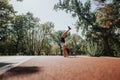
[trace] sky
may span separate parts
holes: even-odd
[[[29,12],[33,13],[34,16],[39,18],[40,19],[40,23],[44,23],[48,21],[53,22],[55,26],[55,28],[54,28],[56,31],[61,30],[66,30],[67,28],[67,26],[71,26],[72,30],[71,28],[71,33],[76,33],[76,30],[74,25],[76,21],[76,19],[74,18],[69,14],[64,11],[60,11],[62,10],[56,12],[54,9],[53,10],[55,4],[59,2],[59,0],[23,0],[23,2],[16,2],[16,0],[11,0],[10,3],[11,4],[12,4],[16,12],[17,10],[19,15],[20,14]],[[82,0],[84,1],[86,0]]]

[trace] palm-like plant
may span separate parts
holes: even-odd
[[[82,39],[79,35],[75,34],[72,34],[68,40],[67,38],[66,45],[68,46],[69,50],[70,53],[73,54],[80,54],[80,46],[79,45]]]

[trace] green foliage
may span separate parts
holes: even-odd
[[[87,43],[87,51],[86,52],[91,56],[102,56],[103,54],[103,46],[101,46],[99,42],[99,45],[97,42],[89,41]]]
[[[111,36],[115,36],[113,35],[114,33],[114,27],[119,27],[120,21],[118,15],[119,17],[119,2],[114,1],[113,3],[109,4],[105,2],[106,3],[103,3],[107,5],[101,5],[103,6],[98,8],[100,9],[96,9],[96,12],[91,12],[91,5],[90,0],[86,1],[84,5],[80,0],[59,0],[59,1],[54,7],[55,10],[65,10],[68,14],[68,12],[72,14],[70,15],[73,15],[73,17],[77,17],[78,21],[77,19],[76,26],[76,28],[79,32],[79,29],[82,29],[82,33],[86,38],[86,40],[91,40],[89,41],[91,42],[87,41],[88,45],[88,50],[91,55],[93,54],[94,56],[99,55],[101,55],[114,56],[111,50],[113,50],[110,48],[114,48],[109,46],[110,42],[108,41]],[[100,41],[101,45],[102,44],[105,46],[99,45],[99,43],[98,43]],[[103,2],[106,0],[101,0],[101,2]],[[100,40],[96,43],[97,39]],[[101,47],[105,48],[101,50]],[[94,15],[97,13],[99,15]],[[95,50],[92,49],[96,48],[95,49]]]
[[[73,54],[77,54],[75,55],[80,54],[82,54],[80,52],[80,48],[79,44],[80,44],[82,39],[79,35],[75,34],[72,34],[69,39],[66,40],[66,44],[69,49],[70,54],[72,55]]]
[[[27,51],[28,52],[29,51],[26,47],[26,46],[30,46],[28,40],[31,38],[27,36],[29,35],[25,35],[29,32],[27,31],[33,28],[36,27],[37,23],[38,25],[38,21],[37,18],[34,18],[32,13],[29,13],[29,11],[26,15],[22,14],[24,15],[17,15],[13,21],[11,21],[12,27],[11,25],[12,29],[11,27],[12,31],[13,36],[14,34],[14,38],[15,42],[14,40],[16,48],[16,52],[19,52],[17,53],[22,52],[23,52],[23,53]]]
[[[10,22],[10,26],[7,29],[6,36],[7,34],[6,42],[1,42],[2,44],[0,46],[2,50],[0,52],[1,53],[4,55],[6,54],[7,55],[11,55],[15,54],[20,55],[37,55],[42,54],[42,53],[47,55],[48,54],[51,52],[51,44],[49,43],[52,43],[51,38],[51,34],[53,30],[54,26],[55,25],[51,22],[47,22],[43,24],[39,24],[39,19],[35,17],[34,17],[32,13],[28,12],[28,13],[20,15],[16,15],[16,17]],[[1,47],[6,47],[5,49]],[[11,54],[12,53],[14,54]]]
[[[61,35],[65,32],[63,31],[56,31],[58,32],[53,32],[51,36],[53,40],[54,44],[56,44],[60,45],[60,43]]]
[[[0,41],[0,55],[16,55],[14,43],[10,41],[3,42],[5,41]]]
[[[99,56],[103,55],[114,56],[120,56],[120,45],[119,47],[120,41],[120,35],[114,36],[116,35],[113,35],[115,27],[119,28],[120,23],[119,16],[119,3],[117,0],[113,0],[113,3],[109,4],[107,3],[106,5],[107,0],[95,0],[101,2],[103,7],[99,7],[95,12],[91,12],[91,2],[92,1],[88,0],[84,3],[83,3],[79,0],[59,0],[59,1],[54,7],[55,10],[63,10],[72,15],[72,16],[77,18],[76,24],[76,28],[78,32],[80,28],[82,31],[83,36],[85,36],[85,39],[83,39],[78,35],[72,35],[72,37],[69,33],[66,38],[66,43],[68,47],[71,51],[72,53],[81,54],[88,54],[92,56]],[[17,15],[15,17],[15,12],[12,6],[13,5],[9,5],[9,0],[1,0],[0,3],[0,55],[39,55],[43,54],[48,55],[51,53],[54,54],[58,54],[60,50],[61,55],[62,53],[61,49],[60,40],[61,36],[64,31],[60,31],[54,32],[54,25],[52,22],[48,22],[40,24],[39,23],[39,19],[33,16],[33,14],[29,12],[27,14]],[[19,1],[23,1],[21,0],[16,0]],[[58,46],[55,45],[57,44]]]
[[[58,45],[54,45],[54,43],[51,47],[51,50],[50,55],[60,55],[60,50]]]
[[[61,41],[61,35],[65,32],[63,31],[55,31],[57,32],[53,32],[51,35],[51,39],[52,37],[53,44],[57,44],[59,47],[59,49],[58,54],[60,50],[60,54],[62,55],[62,50],[61,43],[60,39]]]
[[[0,3],[0,51],[1,55],[8,55],[10,53],[11,56],[14,52],[15,53],[14,51],[12,54],[12,50],[16,49],[14,47],[14,43],[13,45],[10,41],[7,41],[8,33],[9,20],[10,22],[14,17],[15,12],[12,6],[12,4],[11,6],[8,2],[8,0],[1,0]],[[13,47],[11,47],[12,45]]]
[[[13,19],[15,11],[14,10],[12,6],[8,4],[7,0],[3,1],[0,1],[0,41],[3,40],[5,40],[6,36],[6,29],[8,25],[8,22]]]
[[[52,43],[51,39],[52,40],[51,36],[54,29],[54,24],[51,22],[45,22],[47,23],[40,24],[37,31],[38,32],[37,37],[38,35],[37,39],[39,39],[38,42],[37,47],[37,51],[38,55],[40,55],[44,53],[45,55],[45,53],[49,54],[51,49],[51,41]]]
[[[66,12],[70,12],[73,16],[78,18],[76,29],[77,27],[77,30],[79,30],[80,26],[83,32],[83,34],[85,34],[86,30],[87,32],[90,26],[94,26],[95,20],[95,16],[91,11],[90,12],[91,8],[90,0],[87,0],[84,5],[81,1],[77,0],[62,0],[64,1],[60,0],[59,3],[54,6],[54,9],[57,10],[62,9],[60,10],[65,10]]]
[[[110,46],[114,55],[115,56],[116,56],[120,57],[120,44],[119,46],[120,42],[120,36],[117,37],[117,38],[114,36],[112,36],[112,39],[110,36],[109,43],[110,41]]]
[[[29,55],[27,54],[32,55],[36,52],[34,52],[35,46],[34,47],[35,43],[34,36],[37,36],[35,35],[30,35],[32,34],[31,31],[34,32],[34,30],[33,29],[37,27],[38,27],[39,23],[39,19],[35,17],[33,17],[33,14],[29,12],[27,14],[17,15],[16,16],[13,20],[9,21],[9,25],[10,24],[6,29],[6,37],[5,41],[0,42],[4,44],[4,45],[1,44],[2,47],[8,47],[4,49],[4,52],[1,51],[3,50],[0,50],[0,52],[5,53],[13,55],[14,53],[15,56],[16,52],[19,56],[21,54],[25,55]],[[13,54],[11,54],[12,52]]]
[[[96,23],[98,24],[103,28],[108,28],[119,27],[120,23],[119,18],[119,5],[116,5],[112,3],[113,4],[108,4],[101,8],[96,11]]]

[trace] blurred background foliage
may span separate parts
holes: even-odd
[[[59,0],[59,2],[58,3],[54,5],[54,10],[58,11],[61,10],[65,11],[66,13],[70,13],[71,15],[77,19],[76,22],[75,26],[76,30],[76,34],[71,34],[69,33],[66,38],[66,45],[68,46],[69,50],[69,55],[81,55],[100,56],[114,56],[119,57],[120,55],[120,27],[120,1],[118,0],[92,0],[100,4],[95,4],[98,8],[93,11],[91,10],[91,6],[92,4],[90,0],[86,0],[86,1],[87,2],[83,3],[79,0]],[[60,38],[62,34],[65,31],[58,30],[60,31],[55,31],[54,28],[55,27],[53,22],[49,22],[41,23],[39,18],[35,17],[34,16],[31,12],[27,12],[26,14],[17,15],[16,12],[11,4],[9,4],[9,0],[1,0],[0,3],[0,55],[62,55],[62,51],[60,43]],[[21,1],[22,3],[22,0],[18,0],[16,1]],[[78,30],[82,30],[81,32]]]

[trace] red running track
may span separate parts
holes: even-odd
[[[39,56],[25,62],[16,67],[11,69],[5,73],[1,75],[0,76],[0,80],[120,80],[120,58],[104,57],[86,57],[82,56],[70,57],[65,58],[61,56]]]

